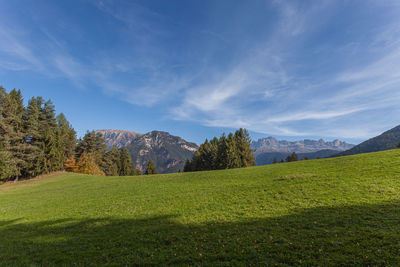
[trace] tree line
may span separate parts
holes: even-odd
[[[45,101],[42,97],[32,97],[28,102],[27,107],[24,106],[22,95],[20,90],[11,90],[8,94],[3,87],[0,87],[0,180],[17,180],[22,177],[31,177],[53,171],[62,170],[65,160],[73,155],[76,141],[76,135],[74,130],[62,113],[57,116],[55,114],[55,108],[50,100]]]
[[[220,138],[214,137],[210,142],[206,139],[204,143],[200,145],[199,149],[195,153],[191,161],[187,158],[184,168],[184,172],[210,170],[225,169],[246,167],[255,165],[255,160],[251,146],[251,140],[248,131],[241,128],[234,133],[229,133],[227,137],[224,133]]]
[[[32,97],[24,107],[23,98],[20,90],[13,89],[9,93],[0,85],[0,181],[17,180],[21,178],[28,178],[51,172],[63,170],[87,174],[117,176],[137,175],[141,172],[135,168],[130,155],[126,148],[107,150],[105,140],[101,133],[87,132],[83,138],[77,140],[75,131],[62,112],[56,116],[55,107],[50,100],[45,100],[41,97]],[[152,174],[157,173],[153,163],[149,161],[148,168],[144,174]]]

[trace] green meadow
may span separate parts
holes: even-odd
[[[72,266],[171,265],[305,265],[398,265],[400,261],[400,149],[382,152],[328,159],[313,160],[228,170],[127,177],[101,177],[66,173],[15,183],[0,185],[0,266]]]

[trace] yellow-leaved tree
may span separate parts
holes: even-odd
[[[89,153],[83,152],[80,157],[76,166],[75,171],[76,172],[86,174],[96,175],[100,176],[104,176],[105,174],[96,163],[95,156],[91,153]]]

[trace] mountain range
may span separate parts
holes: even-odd
[[[197,144],[185,140],[181,138],[162,131],[154,131],[144,134],[132,131],[116,130],[96,130],[105,137],[108,148],[115,146],[118,148],[126,147],[130,153],[136,167],[142,171],[146,169],[147,164],[150,159],[155,163],[156,168],[159,173],[166,173],[177,172],[183,169],[184,163],[187,158],[191,159],[194,153],[198,148]],[[398,126],[376,137],[370,139],[356,146],[339,140],[330,141],[308,139],[296,141],[278,140],[272,137],[261,138],[251,144],[256,160],[257,165],[272,164],[275,157],[278,161],[285,160],[287,156],[294,152],[298,154],[299,159],[306,157],[309,159],[324,158],[332,156],[341,156],[385,150],[396,148],[400,142],[400,126]]]
[[[263,152],[265,153],[258,154],[256,157],[256,165],[265,165],[272,164],[276,158],[277,162],[281,162],[281,160],[285,161],[288,156],[292,154],[293,153],[285,152]],[[320,150],[315,152],[301,153],[295,153],[298,155],[298,159],[300,160],[304,158],[311,159],[326,158],[334,155],[338,153],[338,152],[339,151],[335,150],[325,149],[327,150]]]
[[[400,142],[400,125],[385,132],[380,135],[370,139],[346,151],[337,154],[334,156],[342,156],[358,154],[364,153],[375,152],[392,149],[396,148]]]
[[[322,139],[318,140],[319,141],[306,139],[304,140],[294,141],[278,140],[273,137],[268,137],[266,138],[262,138],[252,142],[252,147],[255,151],[254,154],[256,157],[262,153],[271,152],[275,152],[290,153],[294,152],[299,153],[310,153],[319,151],[324,150],[331,150],[339,152],[344,151],[350,149],[355,146],[339,140],[335,140],[330,142],[326,142]]]
[[[97,130],[94,132],[99,133],[101,133],[106,140],[107,147],[110,149],[114,146],[118,148],[124,147],[129,145],[130,144],[138,137],[143,135],[143,134],[136,132],[132,131],[120,130]]]
[[[143,172],[145,171],[150,158],[154,163],[158,173],[169,173],[182,171],[187,158],[191,159],[194,153],[198,149],[198,145],[194,143],[188,142],[177,136],[174,136],[166,132],[160,131],[154,131],[144,134],[130,131],[112,130],[97,130],[96,132],[102,133],[106,140],[107,147],[111,148],[115,145],[117,147],[127,147],[128,151],[129,151],[136,168]]]

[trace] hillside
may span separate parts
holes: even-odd
[[[257,155],[268,152],[275,152],[290,153],[294,152],[299,153],[308,153],[315,152],[323,150],[331,150],[342,151],[350,149],[355,146],[339,140],[335,140],[330,142],[322,139],[318,140],[308,140],[308,139],[296,141],[278,140],[273,137],[268,137],[266,138],[262,138],[252,142],[252,147],[255,151],[255,155],[257,158]]]
[[[292,154],[293,153],[277,152],[264,152],[266,153],[257,154],[256,159],[256,164],[259,165],[263,165],[272,164],[275,158],[279,163],[282,159],[283,160],[285,161],[288,156]],[[321,150],[316,152],[302,153],[298,153],[298,159],[300,160],[306,157],[309,159],[325,158],[334,155],[338,153],[338,151],[336,150],[332,150],[326,149],[328,150]]]
[[[100,133],[103,135],[106,140],[107,147],[110,149],[114,146],[118,148],[124,147],[129,145],[130,144],[138,137],[142,135],[141,133],[133,132],[135,131],[115,130],[97,130],[94,132]]]
[[[228,266],[237,265],[258,266],[262,265],[345,266],[396,266],[400,257],[399,237],[400,227],[400,163],[400,150],[389,151],[344,157],[304,161],[230,170],[129,177],[101,177],[72,174],[60,175],[0,186],[0,266],[88,266],[111,265],[115,266],[136,265],[223,265]]]
[[[187,158],[191,159],[194,153],[198,148],[197,144],[188,142],[179,137],[168,134],[170,133],[159,131],[153,131],[135,139],[131,144],[127,146],[135,166],[143,172],[146,168],[147,164],[150,159],[155,163],[156,168],[159,173],[168,173],[182,171],[184,166],[185,161]]]
[[[397,148],[400,142],[400,125],[387,131],[358,145],[349,150],[342,152],[334,156],[342,156],[359,154],[364,153],[382,151]]]

